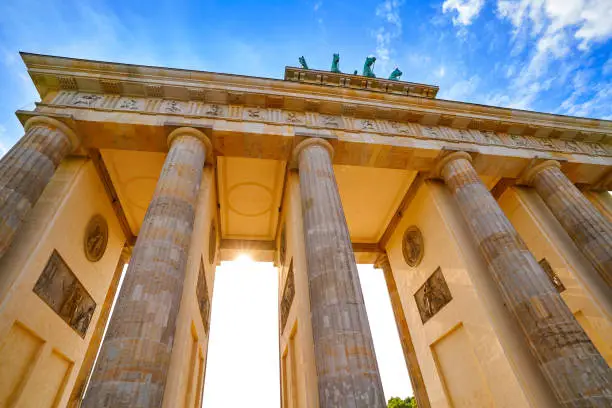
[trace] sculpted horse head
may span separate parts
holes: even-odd
[[[334,53],[333,56],[331,70],[331,72],[338,73],[342,72],[339,69],[339,60],[340,58],[338,53]]]
[[[374,57],[367,57],[364,64],[363,71],[363,76],[375,78],[376,77],[374,73],[373,72],[372,67],[376,60],[376,58]]]
[[[310,69],[309,68],[306,61],[304,56],[300,56],[302,57],[299,57],[299,62],[302,67],[302,68],[306,69]]]
[[[399,80],[399,79],[403,73],[396,67],[389,77],[388,79],[391,80]]]

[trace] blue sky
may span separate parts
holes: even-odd
[[[329,69],[332,53],[340,52],[341,69],[348,72],[361,68],[366,55],[377,55],[375,73],[386,77],[395,66],[400,66],[405,80],[440,85],[440,98],[573,115],[612,119],[612,0],[437,0],[431,1],[401,0],[345,2],[324,0],[276,1],[189,1],[3,0],[0,5],[0,149],[6,149],[20,137],[21,130],[14,116],[14,110],[30,106],[37,98],[18,54],[19,50],[65,56],[196,69],[281,78],[285,65],[297,65],[297,57],[304,54],[312,68]]]
[[[329,69],[333,52],[340,52],[340,69],[348,73],[361,68],[366,55],[375,55],[378,59],[375,68],[376,75],[387,77],[396,65],[404,72],[403,80],[440,85],[439,98],[572,115],[612,119],[612,0],[511,0],[357,1],[349,2],[322,0],[278,1],[170,1],[34,0],[0,0],[0,155],[22,136],[22,129],[14,115],[15,110],[32,107],[38,97],[17,52],[22,51],[73,57],[281,78],[286,65],[297,65],[297,58],[303,54],[312,68]],[[365,294],[368,308],[386,301],[387,328],[373,327],[386,393],[406,396],[410,391],[397,338],[387,348],[385,341],[396,334],[381,276],[364,286],[381,286],[376,295]],[[272,346],[270,354],[271,379],[277,374],[276,349]],[[219,360],[217,368],[236,356],[226,347],[227,356]],[[276,311],[276,299],[264,308]],[[213,332],[215,323],[215,313],[219,313],[213,304]],[[387,355],[382,350],[392,349],[394,354]],[[216,370],[213,357],[210,374]],[[210,343],[224,343],[223,337]],[[276,387],[269,392],[278,396]],[[227,287],[236,288],[237,281]]]

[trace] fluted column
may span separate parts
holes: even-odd
[[[552,160],[548,160],[528,170],[524,177],[525,183],[533,186],[539,195],[563,227],[579,249],[585,256],[608,285],[612,288],[612,223],[597,210],[593,205],[573,184],[561,171],[559,162]]]
[[[376,261],[375,267],[383,269],[383,271],[399,335],[415,399],[419,408],[430,408],[431,406],[412,340],[405,316],[400,297],[387,254],[386,253],[379,256]]]
[[[498,286],[502,298],[522,329],[527,344],[561,405],[565,407],[612,407],[612,374],[606,363],[591,342],[520,237],[480,179],[471,164],[471,157],[466,152],[455,152],[441,159],[435,172],[442,177],[453,195]]]
[[[178,128],[167,137],[170,148],[140,231],[93,375],[83,406],[88,407],[138,408],[161,407],[173,344],[189,249],[194,224],[195,210],[207,150],[210,151],[210,141],[200,132],[191,128]]]
[[[350,238],[338,191],[331,160],[333,149],[330,144],[321,139],[313,138],[301,142],[294,151],[294,161],[298,163],[304,228],[305,247],[310,298],[310,303],[320,408],[367,407],[386,407],[369,325]]]
[[[9,247],[15,234],[51,179],[63,158],[79,145],[79,141],[75,133],[66,125],[52,118],[39,116],[28,119],[24,125],[25,134],[11,150],[0,159],[0,257],[2,257]]]

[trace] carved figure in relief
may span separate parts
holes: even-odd
[[[180,106],[177,101],[170,101],[166,107],[166,112],[174,113],[178,113],[182,111],[181,110]]]
[[[219,106],[215,104],[211,105],[210,106],[206,112],[206,115],[214,116],[218,116],[221,115],[221,110]]]
[[[300,117],[294,112],[288,112],[286,117],[286,121],[292,123],[301,123],[302,121]]]
[[[373,71],[373,66],[376,60],[376,57],[371,56],[373,57],[367,57],[364,64],[363,69],[362,75],[366,77],[376,78],[374,77],[376,77]]]
[[[341,73],[341,71],[339,69],[339,55],[338,53],[334,53],[333,55],[331,69],[330,71],[334,73]]]
[[[247,113],[250,118],[261,118],[261,115],[259,109],[247,109]]]
[[[120,108],[124,109],[137,110],[138,108],[137,101],[134,99],[125,99],[127,100],[123,100],[119,107]]]
[[[452,300],[452,296],[440,268],[438,267],[435,272],[431,275],[421,287],[414,295],[422,322],[425,323]]]
[[[84,249],[87,259],[92,262],[96,262],[101,259],[105,251],[108,241],[108,226],[105,219],[100,215],[94,215],[90,220],[86,228],[84,240]]]
[[[337,117],[329,115],[322,115],[321,117],[323,125],[323,126],[332,127],[338,128],[340,125],[338,120]]]
[[[309,69],[309,67],[306,61],[304,56],[300,56],[299,58],[299,62],[302,68],[305,69]]]
[[[373,121],[368,119],[365,119],[361,121],[361,128],[364,130],[375,130],[374,122]]]
[[[392,73],[390,75],[388,79],[391,80],[399,80],[402,74],[403,74],[402,71],[401,72],[397,66]]]
[[[82,95],[72,104],[76,105],[80,105],[91,106],[96,102],[102,98],[102,96],[98,95]]]

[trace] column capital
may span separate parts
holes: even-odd
[[[559,169],[561,166],[559,162],[555,160],[545,160],[545,161],[535,164],[530,165],[527,169],[525,169],[519,178],[519,183],[530,186],[533,184],[536,175],[543,170],[551,167],[555,167]]]
[[[299,158],[300,153],[305,149],[309,147],[317,145],[321,146],[326,149],[329,154],[331,160],[333,159],[334,153],[334,149],[330,143],[324,139],[320,138],[312,137],[314,138],[308,138],[300,142],[294,149],[292,155],[292,164],[297,165]]]
[[[390,262],[388,257],[386,253],[380,253],[376,258],[374,262],[374,266],[375,268],[379,268],[384,270],[386,269],[390,269]]]
[[[212,144],[210,140],[204,133],[197,129],[190,127],[181,127],[176,129],[175,129],[169,134],[167,138],[168,146],[170,148],[175,140],[180,136],[191,136],[196,138],[202,142],[205,148],[206,154],[206,162],[212,162],[213,154],[213,148]]]
[[[442,178],[442,172],[445,166],[451,162],[459,159],[463,159],[468,160],[471,164],[472,158],[470,154],[464,151],[453,151],[446,154],[439,158],[436,164],[432,173],[434,178]]]
[[[35,116],[30,118],[26,121],[24,125],[24,129],[26,132],[31,128],[35,126],[44,126],[52,129],[56,129],[63,133],[69,140],[71,147],[71,153],[78,148],[80,144],[80,140],[74,131],[67,125],[55,119],[45,116]]]

